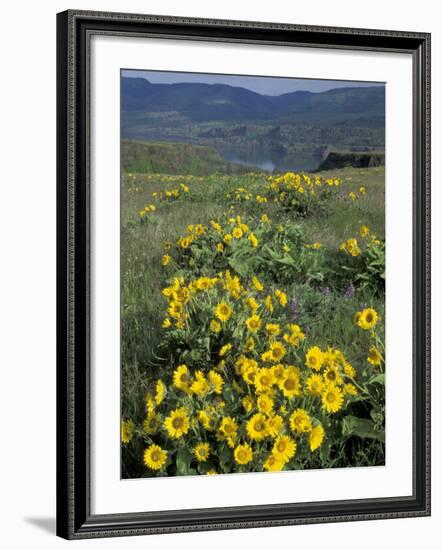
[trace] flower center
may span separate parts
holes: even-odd
[[[284,452],[286,448],[286,444],[282,441],[280,441],[277,446],[278,451],[280,452]]]
[[[152,461],[157,462],[160,460],[160,456],[159,452],[155,450],[156,451],[153,451],[151,456],[152,460]]]
[[[327,400],[329,403],[333,403],[335,400],[335,395],[333,393],[329,393],[327,396]]]
[[[295,387],[295,382],[294,380],[289,378],[284,383],[284,385],[285,389],[289,390],[293,390]]]
[[[179,417],[173,419],[172,424],[175,429],[178,429],[182,427],[183,425],[183,419]]]
[[[259,421],[257,422],[256,422],[255,426],[255,430],[258,432],[263,431],[264,427],[264,423],[260,421]]]
[[[241,461],[245,461],[247,458],[247,454],[245,450],[240,450],[238,453],[238,459]]]

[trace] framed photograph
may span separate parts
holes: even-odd
[[[430,515],[430,35],[422,33],[183,18],[70,10],[57,15],[58,334],[57,407],[57,535],[70,539],[422,516]]]

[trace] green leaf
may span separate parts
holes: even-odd
[[[234,403],[235,401],[235,395],[231,386],[227,384],[225,384],[223,389],[223,393],[222,393],[224,400],[229,402]]]
[[[218,456],[219,458],[219,463],[221,468],[225,473],[229,472],[231,468],[232,458],[232,452],[226,445],[221,451]]]
[[[372,419],[375,424],[379,425],[383,422],[384,418],[384,415],[382,411],[379,411],[375,409],[372,409],[370,413],[370,415]]]
[[[377,383],[383,385],[385,385],[385,374],[383,373],[379,373],[368,380],[369,385],[370,384]]]
[[[187,448],[182,448],[178,450],[176,457],[176,461],[177,475],[188,475],[196,471],[190,467],[191,461],[192,463],[193,456]]]
[[[329,439],[326,439],[321,446],[319,451],[320,453],[320,457],[322,464],[326,463],[329,459],[331,448],[331,443]]]
[[[287,255],[281,258],[275,258],[275,261],[281,264],[286,265],[290,267],[295,267],[298,265],[297,264],[293,258]]]
[[[206,473],[212,470],[215,470],[215,467],[213,463],[209,461],[201,463],[199,463],[197,469],[200,474],[208,474]]]
[[[193,363],[194,363],[198,362],[201,358],[201,352],[195,349],[194,349],[190,351],[190,358],[191,358]]]
[[[345,417],[344,418],[342,424],[342,434],[345,436],[355,436],[383,441],[385,440],[385,435],[384,431],[377,431],[373,422],[367,419],[363,419],[350,415]]]
[[[230,267],[242,277],[246,277],[248,275],[249,269],[249,265],[245,262],[243,258],[239,257],[240,258],[234,257],[232,256],[228,261]]]

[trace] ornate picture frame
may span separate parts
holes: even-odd
[[[72,539],[259,527],[426,516],[430,514],[430,34],[423,33],[219,20],[67,10],[57,15],[57,349],[57,535],[67,539]],[[413,298],[413,326],[412,481],[412,495],[343,500],[186,509],[93,514],[91,506],[91,370],[91,265],[90,232],[94,214],[91,208],[90,135],[91,100],[90,96],[91,38],[96,35],[139,38],[154,37],[166,40],[184,40],[298,47],[407,54],[412,56],[413,103],[413,214],[409,222],[413,228]]]

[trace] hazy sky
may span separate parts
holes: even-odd
[[[239,76],[174,72],[129,70],[122,70],[122,76],[129,77],[140,77],[145,78],[153,83],[159,83],[168,84],[185,82],[215,84],[227,84],[233,86],[243,87],[262,94],[271,95],[279,95],[285,93],[301,90],[305,90],[315,92],[319,92],[341,87],[348,87],[379,86],[385,84],[377,82],[337,81],[332,80],[310,79],[252,76]]]

